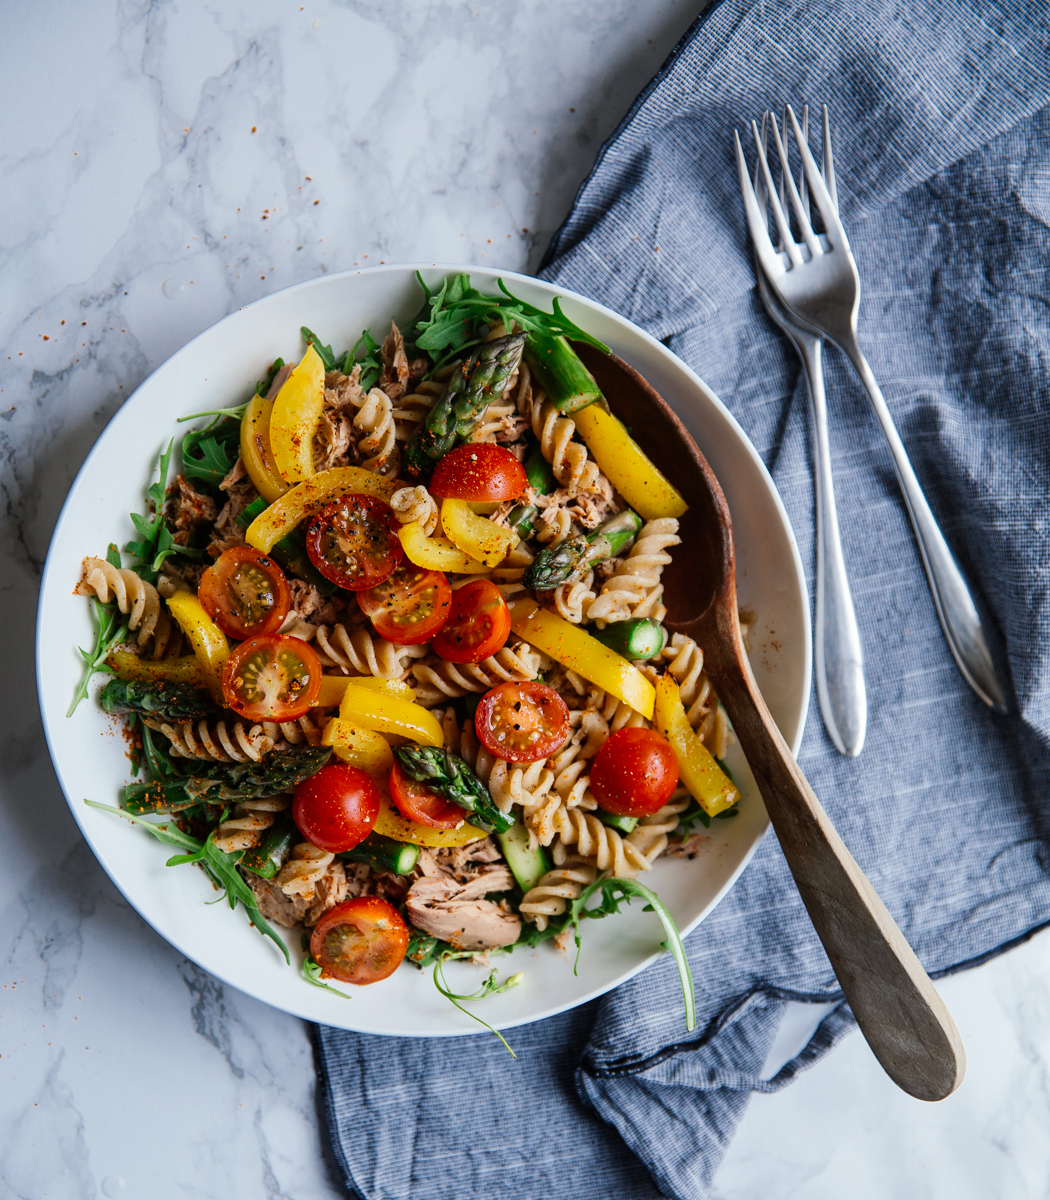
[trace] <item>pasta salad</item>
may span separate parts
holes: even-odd
[[[501,989],[494,976],[470,998],[449,992],[440,973],[443,962],[551,940],[563,949],[585,916],[610,913],[633,894],[643,896],[661,916],[683,973],[688,971],[670,915],[641,880],[661,855],[695,855],[698,825],[735,815],[739,794],[722,762],[729,731],[694,640],[664,628],[662,572],[671,559],[685,502],[612,413],[572,342],[608,349],[566,317],[557,301],[547,314],[510,294],[484,295],[458,274],[431,293],[403,332],[393,321],[381,345],[367,332],[341,357],[306,327],[301,360],[274,361],[246,404],[192,418],[206,422],[166,446],[130,542],[84,560],[78,588],[91,602],[97,631],[71,715],[97,672],[108,676],[96,699],[126,729],[135,780],[124,787],[119,808],[100,804],[179,850],[168,865],[197,863],[290,959],[277,927],[303,930],[306,979],[364,985],[388,978],[404,962],[434,967],[438,987],[456,1003]]]

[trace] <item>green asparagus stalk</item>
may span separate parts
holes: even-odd
[[[429,413],[426,420],[414,436],[403,461],[409,474],[422,475],[459,441],[467,440],[488,404],[501,396],[511,375],[518,367],[526,337],[523,332],[499,338],[481,345],[471,355],[452,375],[443,393]]]
[[[206,694],[185,683],[125,680],[114,678],[107,683],[100,694],[100,702],[103,709],[110,714],[136,713],[173,720],[196,719],[215,714],[218,709]]]
[[[667,637],[666,632],[660,623],[649,618],[637,618],[610,623],[602,630],[591,630],[591,636],[625,658],[636,660],[644,660],[653,658],[660,654],[666,644]]]
[[[235,519],[236,524],[243,530],[248,528],[257,516],[261,514],[268,506],[267,502],[261,495],[245,507],[242,511]]]
[[[409,843],[403,843],[379,834],[372,833],[356,847],[339,855],[345,859],[366,863],[377,871],[406,875],[412,872],[419,857],[419,846]]]
[[[543,455],[541,447],[537,445],[533,450],[526,461],[524,467],[528,483],[535,491],[545,495],[552,493],[558,486],[551,465]]]
[[[638,818],[622,816],[598,809],[595,814],[601,822],[625,835],[633,832],[638,823]]]
[[[540,509],[534,505],[518,505],[508,514],[508,523],[518,534],[520,538],[527,539],[531,534]]]
[[[394,748],[394,753],[404,771],[413,779],[470,813],[470,823],[488,832],[504,833],[516,822],[513,815],[501,813],[493,801],[487,787],[474,773],[466,762],[446,749],[409,744]]]
[[[247,851],[240,860],[239,866],[266,879],[273,879],[290,856],[293,846],[302,838],[293,821],[282,815],[266,833],[260,845]]]
[[[526,360],[533,374],[556,409],[565,414],[570,414],[602,399],[602,394],[593,376],[574,351],[565,337],[532,331],[524,351]]]
[[[625,509],[587,535],[581,534],[542,551],[527,569],[523,578],[526,587],[536,590],[550,590],[579,578],[596,563],[616,556],[635,538],[643,524],[642,519],[630,509]]]

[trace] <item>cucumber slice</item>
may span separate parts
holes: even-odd
[[[505,832],[498,835],[501,851],[519,886],[523,892],[528,892],[551,867],[549,858],[544,848],[539,846],[532,850],[529,845],[529,833],[523,822],[518,821]]]
[[[361,843],[349,851],[341,853],[340,857],[353,861],[364,862],[376,870],[403,875],[411,874],[419,857],[419,849],[417,845],[399,842],[383,835],[372,833]]]
[[[621,816],[598,809],[595,813],[602,822],[623,834],[630,834],[638,824],[638,818]]]

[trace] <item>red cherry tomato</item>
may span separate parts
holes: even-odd
[[[666,804],[678,784],[679,768],[674,752],[667,740],[658,731],[642,728],[624,728],[612,734],[596,755],[591,772],[591,787],[600,807],[609,813],[629,817],[651,816]]]
[[[301,639],[289,636],[258,636],[245,641],[233,650],[225,664],[222,676],[222,691],[227,706],[240,715],[252,720],[290,721],[303,716],[316,701],[321,687],[322,669],[315,651]]]
[[[563,698],[550,687],[538,682],[508,683],[497,686],[485,694],[476,711],[475,727],[479,741],[495,756],[511,762],[533,762],[546,757],[562,746],[569,734],[570,722],[569,711]]]
[[[435,467],[429,487],[431,494],[439,498],[451,498],[474,502],[491,502],[517,499],[527,488],[527,478],[523,466],[511,452],[503,447],[488,442],[459,445],[442,457]]]
[[[511,619],[508,607],[495,584],[486,579],[472,581],[453,593],[451,609],[445,625],[433,640],[432,647],[439,656],[447,661],[458,663],[476,663],[494,654],[505,645],[511,629]]]
[[[442,572],[421,568],[405,560],[387,580],[373,588],[358,593],[358,603],[363,612],[370,617],[377,632],[386,639],[397,644],[410,645],[426,643],[445,624],[450,611],[452,592],[447,576]]]
[[[293,818],[300,831],[309,842],[331,853],[340,853],[352,849],[368,836],[375,824],[381,805],[379,792],[371,776],[359,768],[334,762],[324,767],[316,774],[298,785],[294,793]]]
[[[449,829],[458,827],[466,818],[465,810],[428,789],[425,785],[414,780],[403,771],[396,761],[391,771],[390,784],[391,797],[404,818],[416,823],[434,828]]]
[[[325,913],[312,932],[310,943],[311,954],[322,968],[322,976],[331,977],[346,983],[366,985],[388,978],[404,959],[409,943],[408,927],[396,909],[386,901],[376,896],[359,896],[338,905]]]
[[[283,571],[273,559],[248,546],[238,546],[226,550],[202,575],[198,591],[199,601],[218,627],[229,636],[241,640],[254,636],[276,634],[287,617],[290,609],[290,589]]]
[[[400,526],[390,506],[377,497],[365,494],[350,494],[328,505],[310,521],[307,533],[307,551],[315,567],[327,578],[341,587],[355,591],[367,590],[390,578],[405,555],[398,534]]]

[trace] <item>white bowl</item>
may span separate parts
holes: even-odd
[[[176,417],[241,403],[273,358],[301,356],[300,326],[307,325],[340,350],[370,326],[380,335],[391,317],[407,322],[422,303],[413,266],[388,266],[317,278],[253,303],[200,334],[148,378],[120,408],[88,456],[62,509],[45,566],[39,606],[37,653],[39,694],[46,736],[60,782],[73,814],[101,865],[129,902],[174,947],[220,979],[268,1003],[304,1018],[362,1032],[410,1036],[473,1035],[480,1028],[437,993],[429,973],[406,964],[384,983],[349,990],[350,1001],[311,986],[298,973],[302,955],[296,938],[287,938],[294,966],[287,966],[272,943],[250,928],[243,910],[231,911],[225,903],[204,907],[216,894],[200,869],[164,867],[170,850],[127,822],[85,806],[84,797],[116,805],[119,787],[130,779],[125,743],[114,720],[106,717],[89,697],[69,720],[65,714],[81,672],[75,646],[91,644],[92,634],[87,601],[73,593],[85,555],[102,555],[111,540],[123,544],[134,534],[127,513],[140,510],[158,452],[177,431]],[[434,264],[420,268],[431,287],[446,273],[468,269],[476,286],[495,292],[497,275],[528,302],[549,308],[552,296],[565,295],[565,312],[636,368],[677,410],[710,463],[727,497],[735,527],[740,605],[754,613],[752,665],[767,703],[788,743],[798,751],[808,701],[811,651],[807,596],[801,562],[784,507],[758,454],[731,414],[691,370],[651,336],[603,306],[529,277],[484,268]],[[478,1007],[487,1020],[503,1029],[558,1013],[611,989],[647,966],[660,954],[660,924],[636,902],[616,919],[584,923],[579,973],[549,944],[496,960],[502,971],[524,970],[524,984]],[[732,885],[751,857],[769,821],[738,747],[730,748],[729,763],[743,794],[737,819],[713,822],[706,848],[693,860],[661,859],[644,879],[670,907],[683,933],[703,919]],[[472,989],[481,975],[477,967],[453,963],[448,976]]]

